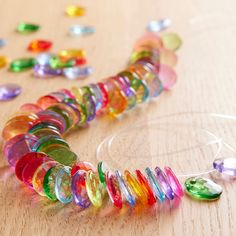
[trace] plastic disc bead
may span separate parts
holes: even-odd
[[[33,188],[36,192],[42,196],[46,196],[46,195],[43,188],[44,178],[48,170],[53,167],[57,165],[57,162],[53,161],[49,161],[44,163],[43,163],[38,167],[33,176],[32,181]]]
[[[65,204],[70,203],[73,199],[73,197],[71,187],[72,180],[71,175],[71,168],[64,166],[59,169],[55,178],[55,189],[54,189],[57,199],[61,202]]]
[[[161,37],[162,40],[165,48],[172,50],[176,50],[180,48],[182,44],[182,40],[181,39],[177,34],[173,33],[165,33],[167,34],[163,34]]]
[[[33,58],[21,58],[19,59],[13,60],[10,65],[10,71],[15,72],[19,72],[27,70],[32,68],[36,64],[36,60]]]
[[[136,170],[136,174],[137,178],[138,181],[141,186],[141,187],[146,194],[148,198],[148,204],[151,205],[155,204],[156,200],[155,195],[154,195],[152,190],[149,184],[147,179],[146,178],[141,172],[140,170]]]
[[[163,64],[167,65],[171,67],[173,67],[177,64],[178,58],[177,60],[177,56],[174,51],[164,48],[162,48],[158,51],[160,51],[160,63]]]
[[[19,109],[21,111],[33,113],[37,113],[43,110],[37,105],[32,103],[25,103],[27,104],[23,104]]]
[[[172,189],[164,172],[158,167],[156,167],[155,170],[157,179],[162,189],[166,196],[169,200],[173,200],[175,195],[174,194],[173,190]]]
[[[229,176],[236,177],[236,158],[232,158],[234,157],[230,158],[221,158],[214,160],[213,165],[213,166],[217,171],[221,173]]]
[[[175,84],[177,81],[177,75],[175,71],[170,67],[166,65],[162,64],[160,66],[159,74],[159,78],[161,81],[163,85],[164,89],[168,90],[172,88]]]
[[[73,198],[76,204],[83,208],[86,208],[90,206],[91,204],[91,202],[88,196],[86,188],[86,174],[87,172],[83,170],[79,170],[73,175],[72,180],[72,188]]]
[[[156,197],[161,203],[165,200],[166,197],[164,193],[160,187],[156,179],[156,178],[153,173],[150,169],[150,168],[147,167],[145,170],[147,174],[149,182]]]
[[[102,184],[99,179],[98,175],[93,172],[94,171],[89,170],[86,174],[86,188],[88,196],[90,200],[95,207],[100,207],[102,206],[104,191]]]
[[[35,24],[29,23],[20,23],[17,27],[17,31],[20,33],[25,34],[32,33],[38,31],[40,28],[40,26]]]
[[[11,83],[7,84],[0,85],[0,101],[6,101],[11,100],[19,95],[20,95],[22,90],[20,86],[16,84],[9,84]]]
[[[179,181],[178,179],[170,167],[165,167],[164,170],[170,185],[175,194],[179,197],[182,197],[184,194],[182,186]]]
[[[98,163],[98,167],[97,167],[99,178],[101,182],[104,186],[105,188],[106,186],[106,172],[110,170],[109,169],[107,165],[104,161],[102,161]]]
[[[78,170],[83,170],[87,172],[88,171],[93,170],[91,171],[96,172],[96,170],[94,166],[90,163],[85,161],[80,161],[78,162],[73,166],[71,170],[71,174],[72,176],[75,175]]]
[[[143,205],[146,205],[148,203],[146,194],[141,187],[141,186],[134,176],[127,170],[126,169],[124,173],[125,177],[125,178],[128,184],[132,189],[134,193],[135,193],[137,197]]]
[[[188,178],[185,182],[185,187],[187,194],[191,196],[193,198],[199,200],[218,200],[223,191],[221,186],[217,184],[211,180],[206,178],[196,177],[190,177],[192,178]]]
[[[52,42],[45,40],[35,40],[31,42],[30,43],[28,46],[28,50],[32,52],[41,52],[48,51],[52,46]]]
[[[133,207],[135,204],[136,203],[135,198],[131,192],[129,188],[123,178],[120,172],[119,171],[115,171],[116,176],[120,187],[120,189],[123,195],[126,199],[129,204]]]
[[[105,177],[106,175],[106,188],[109,196],[113,204],[118,208],[122,208],[122,197],[121,192],[119,186],[119,184],[115,175],[108,172],[107,170]]]

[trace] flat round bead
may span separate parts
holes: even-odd
[[[53,167],[57,165],[57,162],[53,161],[50,161],[43,163],[38,167],[33,176],[32,181],[33,188],[38,194],[42,196],[46,196],[45,192],[44,191],[43,186],[44,178],[48,170]]]
[[[90,163],[85,161],[80,161],[78,162],[73,166],[71,170],[71,174],[72,176],[75,175],[78,170],[82,170],[88,172],[86,171],[92,170],[90,171],[96,172],[96,168]]]
[[[164,193],[158,183],[156,179],[156,178],[153,173],[150,169],[150,168],[147,167],[145,170],[146,173],[148,177],[149,182],[154,193],[157,199],[162,203],[165,199],[166,197]]]
[[[36,24],[28,23],[20,23],[17,27],[17,31],[20,33],[25,34],[32,33],[38,31],[40,28],[40,26]]]
[[[162,64],[160,66],[159,74],[159,78],[161,81],[163,85],[164,89],[168,90],[172,88],[175,84],[177,81],[177,75],[175,71],[170,67],[166,65]]]
[[[84,16],[85,14],[85,8],[80,6],[71,5],[67,7],[66,10],[66,14],[71,17],[77,17]]]
[[[55,194],[56,196],[59,201],[65,204],[72,202],[73,198],[71,187],[72,180],[70,172],[71,172],[71,169],[69,167],[63,166],[65,167],[61,167],[57,172],[55,179],[55,190],[54,188]]]
[[[149,205],[153,205],[156,201],[155,195],[154,194],[149,184],[147,179],[146,178],[141,172],[140,170],[136,170],[136,173],[137,179],[141,187],[146,194],[148,198],[148,203]]]
[[[37,113],[41,111],[42,111],[41,107],[38,106],[38,105],[31,103],[25,103],[27,104],[23,104],[19,109],[21,111],[33,113]]]
[[[28,46],[28,50],[32,52],[44,52],[49,50],[52,46],[52,42],[51,42],[47,40],[35,40],[31,42],[30,42]]]
[[[90,206],[91,204],[91,202],[88,196],[86,188],[86,174],[87,172],[83,170],[79,170],[73,175],[72,180],[72,188],[73,198],[76,204],[83,208],[86,208]]]
[[[98,85],[102,94],[103,99],[102,108],[106,108],[109,102],[108,95],[108,93],[106,89],[105,90],[105,86],[104,83],[100,83],[102,82],[98,83]]]
[[[177,56],[174,51],[164,48],[163,48],[159,50],[160,52],[160,63],[163,64],[167,65],[171,67],[174,67],[177,63]]]
[[[10,84],[4,84],[0,85],[0,101],[6,101],[11,100],[19,95],[20,95],[22,90],[20,86],[16,84],[12,84],[8,83]]]
[[[102,161],[98,163],[98,165],[97,169],[100,181],[103,185],[105,188],[106,186],[106,173],[109,169],[109,168],[105,162],[103,161]]]
[[[38,140],[39,139],[35,136],[30,134],[22,134],[15,136],[7,141],[4,145],[3,149],[4,155],[7,158],[8,162],[11,166],[15,166],[19,159],[26,154],[32,152],[33,147]]]
[[[92,204],[96,207],[101,207],[102,205],[104,195],[103,192],[103,187],[100,181],[98,176],[92,170],[88,170],[86,174],[86,188],[88,196]]]
[[[226,175],[235,177],[236,175],[236,158],[232,157],[232,158],[230,157],[228,158],[223,158],[215,159],[213,163],[213,165],[214,169],[215,169],[219,172]]]
[[[185,189],[188,195],[189,195],[193,198],[199,200],[214,200],[219,199],[219,198],[223,191],[221,186],[217,184],[211,180],[206,178],[196,177],[190,177],[192,178],[188,178],[185,182]]]
[[[89,84],[89,86],[91,89],[94,95],[96,102],[96,112],[97,112],[102,108],[103,102],[103,96],[101,91],[98,85],[96,84]]]
[[[141,186],[134,176],[127,170],[126,169],[124,173],[125,179],[128,184],[132,189],[134,193],[135,193],[137,197],[143,205],[146,205],[148,202],[147,196],[145,192],[145,190],[144,192]]]
[[[122,193],[122,194],[126,199],[129,204],[133,207],[134,206],[136,202],[135,198],[131,192],[130,188],[128,186],[124,180],[123,177],[119,171],[117,171],[119,170],[115,171],[116,177],[118,181],[120,189]]]
[[[110,173],[107,171],[105,176],[106,180],[106,188],[109,196],[113,204],[118,208],[122,208],[122,198],[121,193],[117,179],[115,175]]]
[[[163,40],[164,47],[170,50],[176,50],[180,48],[182,44],[182,41],[178,34],[172,33],[166,33],[161,36],[162,42]]]
[[[175,195],[168,181],[167,177],[163,171],[158,167],[155,168],[155,169],[157,180],[159,183],[161,187],[163,192],[164,192],[166,196],[169,200],[173,200]]]
[[[19,72],[27,70],[32,68],[36,64],[36,60],[33,58],[21,58],[19,59],[13,60],[10,65],[10,70],[13,72]]]
[[[178,179],[170,167],[165,167],[164,170],[170,185],[175,194],[179,197],[182,197],[184,194],[182,186],[179,181]]]
[[[0,68],[1,68],[5,67],[8,63],[8,58],[5,56],[0,56]]]
[[[36,103],[36,104],[44,110],[56,103],[59,102],[57,98],[49,95],[45,95],[47,96],[43,96],[38,99]]]

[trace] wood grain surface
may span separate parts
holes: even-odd
[[[0,38],[5,38],[8,42],[6,47],[0,49],[0,54],[14,58],[32,55],[26,49],[28,43],[34,39],[48,39],[54,41],[53,52],[68,48],[83,48],[87,51],[89,64],[95,68],[92,77],[81,81],[69,81],[64,78],[42,80],[33,78],[30,72],[14,74],[3,68],[0,72],[0,84],[11,82],[20,84],[24,90],[20,97],[8,102],[0,103],[0,129],[2,129],[7,118],[17,110],[21,104],[34,101],[40,96],[64,87],[69,88],[73,85],[82,85],[100,80],[105,77],[114,74],[124,68],[135,41],[145,30],[146,25],[150,20],[169,17],[173,23],[168,31],[179,32],[183,40],[183,47],[178,52],[179,63],[176,69],[178,74],[178,82],[173,91],[167,92],[152,102],[144,104],[116,120],[106,117],[102,117],[91,123],[90,127],[70,134],[67,139],[74,151],[79,154],[82,160],[86,160],[96,164],[98,160],[95,154],[97,146],[106,136],[142,121],[142,127],[127,133],[117,139],[113,146],[114,156],[110,159],[106,156],[98,158],[104,159],[115,168],[135,170],[136,167],[143,169],[148,165],[152,167],[167,164],[179,173],[187,173],[206,169],[210,166],[215,152],[214,147],[206,150],[206,145],[188,153],[184,152],[169,156],[163,154],[195,145],[196,137],[203,143],[207,142],[198,128],[190,128],[200,126],[210,130],[231,144],[236,147],[236,122],[213,118],[206,115],[188,114],[193,111],[214,112],[236,115],[236,7],[235,0],[145,0],[101,0],[97,1],[35,0],[0,0]],[[220,200],[206,203],[194,201],[185,196],[178,206],[158,206],[144,209],[140,206],[134,209],[125,208],[118,212],[108,203],[103,209],[97,211],[92,207],[82,212],[75,204],[63,206],[59,203],[53,203],[27,189],[18,181],[1,154],[0,169],[0,235],[159,235],[163,236],[174,235],[183,236],[213,235],[232,236],[236,234],[236,185],[235,181],[219,182],[224,190]],[[96,34],[87,37],[75,38],[68,36],[68,27],[73,24],[93,25],[96,29]],[[42,27],[40,31],[31,35],[20,35],[15,32],[17,24],[23,21],[39,23]],[[87,8],[86,16],[77,19],[64,16],[65,7],[70,3],[81,4]],[[148,120],[160,116],[187,111],[185,115],[177,115],[158,121],[148,127]],[[186,129],[185,122],[191,125]]]

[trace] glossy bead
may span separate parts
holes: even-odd
[[[115,175],[110,173],[107,171],[105,176],[106,182],[106,187],[108,194],[110,198],[110,199],[114,205],[115,206],[118,208],[122,208],[122,199],[121,192],[119,186],[119,184]]]
[[[89,86],[91,89],[96,101],[96,112],[97,112],[102,108],[103,102],[103,96],[101,91],[98,85],[96,84],[89,84]]]
[[[215,200],[219,198],[223,191],[221,186],[215,183],[211,180],[206,178],[196,177],[190,177],[192,178],[188,178],[185,182],[185,187],[187,194],[191,196],[193,198],[199,200]]]
[[[1,68],[5,67],[8,63],[8,58],[5,56],[0,56],[0,68]]]
[[[102,107],[103,108],[107,107],[109,101],[107,89],[106,91],[104,83],[99,82],[98,85],[100,90],[102,94],[103,99],[101,100],[103,100]]]
[[[20,33],[25,34],[32,33],[38,31],[40,28],[40,26],[35,24],[27,23],[20,23],[17,27],[17,31]]]
[[[19,109],[21,111],[23,111],[33,113],[37,113],[41,111],[42,111],[41,107],[38,106],[38,105],[31,103],[26,103],[22,105]]]
[[[95,33],[95,29],[94,28],[90,26],[74,25],[70,27],[69,30],[69,34],[73,36],[84,36],[89,35]]]
[[[57,162],[53,161],[47,161],[49,162],[42,163],[37,169],[34,173],[32,180],[33,189],[40,195],[42,196],[46,196],[46,194],[44,192],[43,186],[44,178],[48,170],[53,167],[57,165]]]
[[[69,67],[73,67],[75,65],[75,61],[73,60],[63,61],[59,58],[61,57],[56,56],[52,56],[50,59],[49,63],[50,67],[52,67],[54,69],[60,69]]]
[[[50,59],[53,55],[51,53],[41,53],[37,55],[36,59],[36,63],[41,66],[48,66],[50,62]]]
[[[145,170],[146,173],[148,177],[149,182],[154,193],[157,199],[162,203],[165,199],[166,197],[164,193],[158,183],[156,179],[156,178],[153,173],[150,169],[150,168],[147,167]]]
[[[177,56],[174,51],[164,48],[163,48],[161,49],[160,50],[160,63],[163,64],[168,65],[166,66],[174,67],[177,63]]]
[[[175,84],[177,81],[177,75],[175,71],[170,67],[166,65],[162,64],[160,66],[159,75],[158,75],[163,85],[164,89],[168,90],[172,88]]]
[[[228,157],[230,158],[223,158],[215,159],[213,163],[213,165],[214,169],[215,169],[219,172],[226,175],[235,177],[236,175],[236,158],[232,157]]]
[[[0,48],[5,46],[7,43],[5,39],[0,38]]]
[[[123,177],[119,171],[117,171],[119,170],[115,171],[116,177],[118,181],[120,189],[122,193],[122,194],[126,199],[129,204],[133,207],[135,204],[136,203],[135,198],[131,192],[130,188],[128,186],[124,180]]]
[[[49,50],[52,46],[52,42],[45,40],[35,40],[31,42],[30,43],[28,46],[28,50],[32,52],[44,52]]]
[[[19,85],[15,84],[10,84],[10,83],[8,84],[4,84],[0,85],[0,101],[7,101],[11,100],[16,97],[20,95],[22,90],[22,89]]]
[[[87,77],[91,75],[93,70],[92,67],[87,66],[85,67],[77,67],[65,68],[63,69],[63,73],[65,77],[71,80],[81,79]]]
[[[151,32],[157,32],[162,31],[168,28],[171,24],[171,20],[168,18],[164,18],[166,19],[162,19],[154,21],[150,21],[147,27],[147,30]]]
[[[156,175],[157,179],[157,180],[159,183],[162,190],[165,194],[166,196],[169,200],[173,200],[175,195],[174,194],[174,193],[170,185],[166,175],[165,174],[159,167],[156,167],[155,170]]]
[[[82,49],[67,49],[65,50],[61,50],[58,55],[59,55],[59,56],[62,61],[66,61],[77,58],[78,59],[85,58],[86,56],[86,51]]]
[[[148,203],[149,205],[153,205],[156,201],[155,195],[154,194],[149,184],[147,179],[146,178],[141,172],[140,170],[136,170],[136,173],[137,179],[141,187],[146,194],[148,199]]]
[[[80,161],[78,162],[73,166],[71,170],[71,174],[72,176],[75,175],[78,170],[82,170],[86,171],[86,172],[90,170],[94,172],[96,172],[96,170],[94,166],[90,163],[85,161]]]
[[[179,181],[178,179],[170,167],[165,167],[164,170],[170,185],[175,194],[179,197],[182,197],[184,194],[182,186]]]
[[[10,65],[10,70],[13,72],[19,72],[24,71],[30,69],[36,64],[36,60],[33,58],[21,58],[19,59],[13,60]]]
[[[61,69],[54,69],[49,66],[43,66],[38,64],[34,66],[33,70],[34,72],[34,76],[40,78],[49,78],[62,75],[62,73],[63,73]]]
[[[45,96],[43,96],[38,99],[36,103],[36,104],[44,110],[56,103],[59,102],[58,99],[53,96],[47,95]]]
[[[70,172],[71,172],[71,169],[69,167],[63,166],[65,167],[61,167],[57,172],[55,179],[55,190],[54,188],[55,194],[56,196],[59,201],[65,204],[70,203],[73,199],[73,197],[71,187],[72,180]]]
[[[80,6],[71,5],[67,7],[66,10],[66,14],[71,17],[79,17],[85,15],[85,8]]]
[[[101,183],[102,183],[105,188],[106,186],[106,173],[109,169],[107,165],[104,161],[102,161],[98,163],[98,165],[97,169],[99,178]]]
[[[182,44],[182,41],[178,34],[172,33],[166,33],[161,36],[162,42],[163,40],[164,47],[170,50],[176,50],[180,48]]]
[[[73,175],[72,180],[72,188],[73,198],[76,204],[83,208],[86,208],[90,206],[91,204],[91,202],[88,196],[86,188],[86,181],[85,183],[86,178],[86,174],[87,172],[83,170],[79,170]]]
[[[145,190],[144,192],[141,186],[135,177],[136,176],[134,176],[127,170],[126,169],[124,173],[125,179],[128,184],[132,189],[134,193],[135,193],[137,197],[143,205],[146,205],[148,202],[147,196],[145,192]]]

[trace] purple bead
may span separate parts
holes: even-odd
[[[158,167],[156,167],[155,170],[157,179],[160,185],[162,190],[165,194],[168,199],[173,200],[174,198],[174,193],[172,189],[164,172]]]
[[[225,174],[231,176],[236,176],[236,158],[232,158],[234,157],[230,158],[221,158],[214,160],[213,165],[214,168],[219,172],[223,174]]]
[[[20,86],[16,84],[2,84],[4,85],[0,85],[0,101],[5,101],[10,100],[17,96],[21,93],[22,90]]]
[[[34,71],[34,75],[35,77],[44,78],[48,78],[52,77],[59,76],[62,74],[62,70],[60,69],[54,69],[49,66],[45,65],[41,65],[37,64],[38,65],[35,65],[33,69]]]

